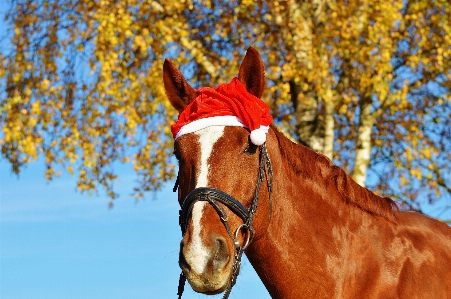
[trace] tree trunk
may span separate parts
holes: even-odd
[[[316,151],[323,153],[324,151],[324,117],[318,110],[318,99],[314,92],[308,91],[301,94],[299,84],[295,83],[295,79],[291,79],[289,83],[290,85],[291,99],[294,109],[294,116],[296,120],[295,128],[298,142]]]
[[[360,108],[361,108],[360,115],[360,125],[358,130],[356,154],[355,158],[353,178],[360,186],[365,186],[367,171],[370,162],[371,152],[371,137],[373,125],[374,125],[375,117],[371,112],[371,100],[363,99],[362,98]]]
[[[325,101],[325,106],[324,129],[323,152],[323,154],[326,156],[331,160],[333,160],[334,135],[334,126],[335,128],[334,115],[335,105],[333,102]]]

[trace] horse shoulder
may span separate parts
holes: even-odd
[[[451,298],[451,270],[451,228],[444,223],[420,214],[411,212],[398,212],[398,222],[394,227],[393,232],[393,236],[386,247],[386,259],[388,266],[391,262],[395,267],[391,274],[394,278],[398,280],[397,287],[397,293],[400,298]]]

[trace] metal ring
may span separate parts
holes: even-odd
[[[244,250],[249,246],[253,239],[255,231],[253,227],[245,224],[241,224],[237,229],[235,233],[235,237],[236,243],[239,247],[238,236],[238,234],[240,230],[244,228],[245,230],[246,240],[245,245],[241,247],[243,251]]]

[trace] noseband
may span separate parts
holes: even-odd
[[[179,223],[183,236],[186,231],[186,227],[188,223],[188,218],[195,203],[199,201],[206,201],[215,209],[219,216],[235,246],[234,261],[231,274],[227,288],[222,299],[228,298],[232,288],[235,284],[241,265],[241,258],[244,251],[251,243],[255,232],[252,226],[252,222],[256,212],[257,208],[261,184],[266,174],[270,205],[270,218],[272,214],[272,201],[271,196],[273,175],[271,162],[267,153],[266,142],[260,148],[260,159],[257,183],[253,200],[248,210],[237,200],[231,196],[219,190],[209,187],[203,187],[192,190],[184,199],[179,212]],[[233,234],[228,222],[228,218],[226,212],[219,203],[224,205],[243,220],[243,224],[239,225],[237,229]],[[184,286],[186,277],[182,271],[180,277],[177,297],[180,299],[184,290]],[[242,247],[238,238],[240,231],[244,233],[245,237],[244,245]],[[176,192],[178,181],[178,177],[174,189]],[[265,169],[265,164],[267,169],[267,175]]]

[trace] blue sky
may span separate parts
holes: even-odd
[[[90,196],[75,192],[75,179],[66,174],[49,183],[43,177],[44,165],[38,162],[31,164],[21,173],[19,178],[11,173],[10,167],[6,161],[0,160],[0,298],[4,299],[99,298],[176,298],[180,270],[177,263],[179,244],[181,234],[178,225],[178,203],[169,183],[162,191],[147,197],[154,198],[136,202],[129,194],[133,185],[134,173],[124,165],[120,167],[120,183],[115,186],[121,195],[111,211],[108,207],[108,198],[102,194]],[[244,260],[241,274],[232,292],[232,298],[270,298],[249,262]],[[222,298],[220,295],[210,297],[195,293],[187,284],[183,298]]]
[[[111,211],[108,207],[109,198],[101,192],[93,197],[76,192],[76,180],[67,174],[49,183],[44,178],[44,165],[39,161],[26,167],[18,177],[12,174],[9,164],[0,157],[0,299],[46,299],[127,298],[131,299],[148,298],[176,298],[180,269],[178,265],[178,255],[181,233],[178,224],[178,202],[172,190],[173,181],[156,194],[148,194],[148,199],[137,202],[130,196],[134,183],[135,176],[130,166],[119,165],[115,170],[121,181],[113,187],[121,196]],[[249,262],[244,258],[241,273],[232,292],[232,298],[270,298]],[[8,32],[2,19],[10,6],[10,1],[0,0],[0,38]],[[183,298],[222,298],[221,294],[211,297],[195,293],[187,284]],[[8,44],[3,42],[0,46],[4,49]]]
[[[116,169],[121,181],[113,187],[121,195],[112,211],[108,207],[109,198],[101,192],[93,197],[76,192],[76,180],[67,174],[49,183],[43,178],[44,166],[42,162],[33,163],[23,170],[19,177],[12,174],[9,164],[0,157],[0,299],[46,299],[127,298],[131,299],[148,298],[176,298],[180,269],[178,265],[178,253],[181,234],[178,224],[178,203],[170,183],[157,194],[148,194],[148,199],[137,202],[129,195],[134,185],[135,176],[130,166],[121,165]],[[241,273],[232,292],[232,298],[269,298],[269,295],[248,261],[244,259]],[[10,6],[10,1],[0,0],[0,38],[8,32],[2,19]],[[207,296],[195,293],[187,284],[183,298],[207,298]],[[8,44],[3,42],[0,46],[4,49]],[[222,298],[218,295],[209,298]]]

